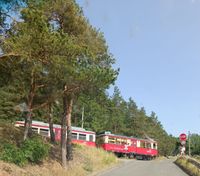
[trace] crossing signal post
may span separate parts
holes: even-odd
[[[190,130],[188,133],[188,137],[189,149],[189,156],[191,156],[191,152],[190,143]]]
[[[186,145],[187,135],[184,133],[183,133],[179,135],[179,139],[181,144],[180,150],[180,154],[183,155],[185,155]]]

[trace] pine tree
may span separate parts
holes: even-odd
[[[63,96],[64,114],[62,122],[63,128],[64,129],[62,135],[65,135],[65,119],[67,122],[67,160],[73,160],[71,145],[71,115],[73,103],[74,99],[82,92],[87,91],[88,93],[96,91],[100,91],[107,88],[115,80],[117,75],[117,71],[113,70],[111,66],[114,62],[114,59],[109,55],[105,41],[102,35],[89,25],[87,21],[84,17],[79,7],[71,0],[65,1],[57,1],[51,2],[47,5],[53,8],[48,11],[52,21],[58,25],[57,31],[61,34],[63,38],[68,36],[72,38],[73,47],[71,51],[64,48],[59,54],[59,58],[58,58],[63,65],[59,65],[59,70],[65,73],[62,77],[59,84],[63,84]],[[69,48],[69,45],[64,45],[64,47]],[[62,141],[63,147],[65,142],[66,141]],[[63,136],[62,138],[64,140],[66,139]]]

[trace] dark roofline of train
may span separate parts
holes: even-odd
[[[150,141],[156,143],[158,143],[153,139],[149,139],[139,138],[132,136],[127,136],[115,134],[113,134],[109,131],[106,131],[102,132],[96,134],[97,138],[99,136],[110,136],[119,138],[134,139],[142,141],[148,141],[149,142]]]
[[[32,123],[32,125],[37,126],[39,126],[49,128],[49,124],[44,122],[40,121],[33,120]],[[70,126],[73,128],[71,129],[75,131],[86,132],[94,134],[97,134],[93,131],[90,131],[80,127]],[[53,124],[53,127],[56,128],[61,128],[61,125],[57,124]],[[22,123],[26,122],[23,120],[21,121],[16,121],[16,123],[19,122],[17,123]]]

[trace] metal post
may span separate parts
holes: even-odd
[[[81,126],[83,129],[84,119],[84,106],[82,109],[82,119]]]
[[[189,149],[189,156],[191,156],[190,143],[190,130],[188,133],[188,137]]]

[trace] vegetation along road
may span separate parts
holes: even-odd
[[[174,160],[170,159],[163,159],[161,160],[146,161],[138,160],[125,160],[123,164],[116,168],[114,168],[98,175],[99,176],[123,176],[121,175],[128,176],[187,176],[187,174],[183,172],[180,168],[173,163]]]

